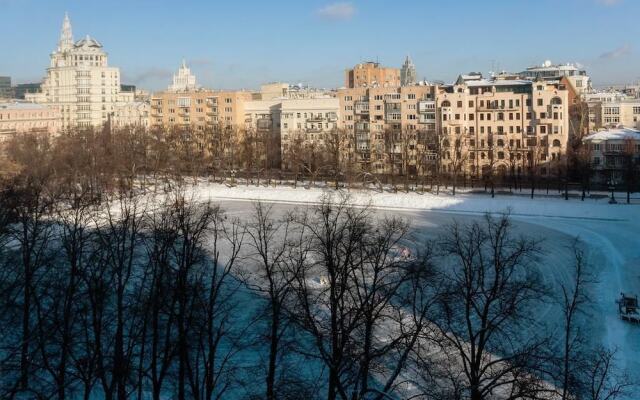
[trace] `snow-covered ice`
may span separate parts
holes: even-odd
[[[417,232],[448,224],[452,219],[465,220],[487,212],[498,213],[509,211],[521,232],[544,238],[547,252],[543,267],[544,280],[552,286],[570,278],[568,271],[567,245],[572,237],[578,236],[588,246],[589,258],[597,273],[597,282],[592,295],[594,309],[588,327],[593,344],[600,343],[610,348],[616,348],[621,365],[625,367],[635,381],[640,382],[640,326],[620,321],[615,301],[621,293],[640,294],[640,206],[622,204],[610,205],[607,198],[581,200],[541,196],[533,199],[523,196],[497,196],[493,199],[488,195],[477,194],[445,195],[357,191],[350,191],[350,201],[356,206],[368,205],[380,213],[399,214],[409,219]],[[200,184],[190,188],[197,199],[219,202],[231,213],[246,216],[251,202],[259,200],[281,204],[281,208],[289,208],[293,205],[306,205],[320,202],[325,190],[316,188],[270,187],[242,186],[230,187],[218,184]],[[549,305],[545,318],[551,325],[559,316],[553,307]]]

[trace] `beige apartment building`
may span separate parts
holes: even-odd
[[[327,143],[331,134],[337,134],[339,100],[336,98],[326,96],[310,98],[283,98],[267,100],[248,101],[244,103],[245,119],[245,129],[250,132],[254,132],[262,138],[269,139],[263,141],[269,148],[265,149],[269,154],[272,163],[270,167],[280,167],[285,170],[304,169],[312,170],[324,167],[326,163]],[[272,162],[277,158],[277,166]]]
[[[195,131],[202,131],[215,126],[223,126],[227,127],[240,126],[244,118],[244,102],[251,100],[252,96],[250,92],[240,91],[225,91],[197,90],[185,92],[171,92],[167,91],[155,93],[151,96],[151,108],[150,121],[152,127],[174,127],[189,128]]]
[[[345,75],[345,88],[355,88],[379,86],[386,87],[393,87],[400,86],[401,82],[400,69],[383,67],[378,62],[367,62],[358,64],[351,69],[346,70]]]
[[[37,133],[42,133],[57,134],[62,128],[62,122],[61,113],[55,108],[42,105],[27,103],[17,103],[0,103],[0,141],[6,141],[15,134],[32,132]]]
[[[441,88],[438,93],[436,106],[440,139],[439,144],[442,170],[449,172],[467,173],[477,177],[487,173],[502,175],[524,173],[531,168],[543,175],[556,174],[564,165],[569,136],[569,92],[563,85],[546,82],[511,79],[484,79],[475,77],[467,80],[459,79],[457,84]]]
[[[429,85],[416,85],[400,87],[380,87],[344,89],[338,91],[339,107],[339,125],[347,139],[346,150],[350,167],[361,171],[375,173],[395,173],[423,174],[430,168],[435,156],[431,143],[436,134],[436,105],[435,98],[438,87]]]

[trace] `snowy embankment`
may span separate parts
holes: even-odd
[[[462,214],[469,213],[502,212],[509,210],[512,216],[556,218],[569,218],[608,221],[624,221],[640,217],[640,206],[610,205],[607,198],[581,200],[577,199],[564,200],[556,197],[542,196],[532,199],[523,196],[497,195],[494,199],[487,194],[460,194],[456,196],[445,194],[437,195],[429,193],[403,192],[396,193],[355,190],[350,191],[339,190],[350,195],[350,202],[358,206],[368,205],[374,208],[393,210],[427,210]],[[226,185],[206,183],[197,185],[192,188],[196,196],[203,199],[226,201],[259,201],[296,204],[303,203],[318,203],[326,192],[334,193],[337,191],[328,189],[281,186],[240,186],[230,187]]]

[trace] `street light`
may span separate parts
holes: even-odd
[[[608,183],[609,185],[609,189],[611,192],[611,196],[609,202],[609,204],[617,204],[617,200],[616,202],[614,191],[615,191],[615,183],[613,177],[612,175]]]

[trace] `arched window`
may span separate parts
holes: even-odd
[[[441,107],[451,107],[451,103],[447,100],[446,100],[441,103]]]
[[[553,140],[553,146],[556,147],[560,147],[561,145],[560,141],[558,139],[554,139],[556,140]]]
[[[554,105],[561,105],[562,103],[562,102],[561,98],[557,97],[555,97],[551,100],[551,104]]]

